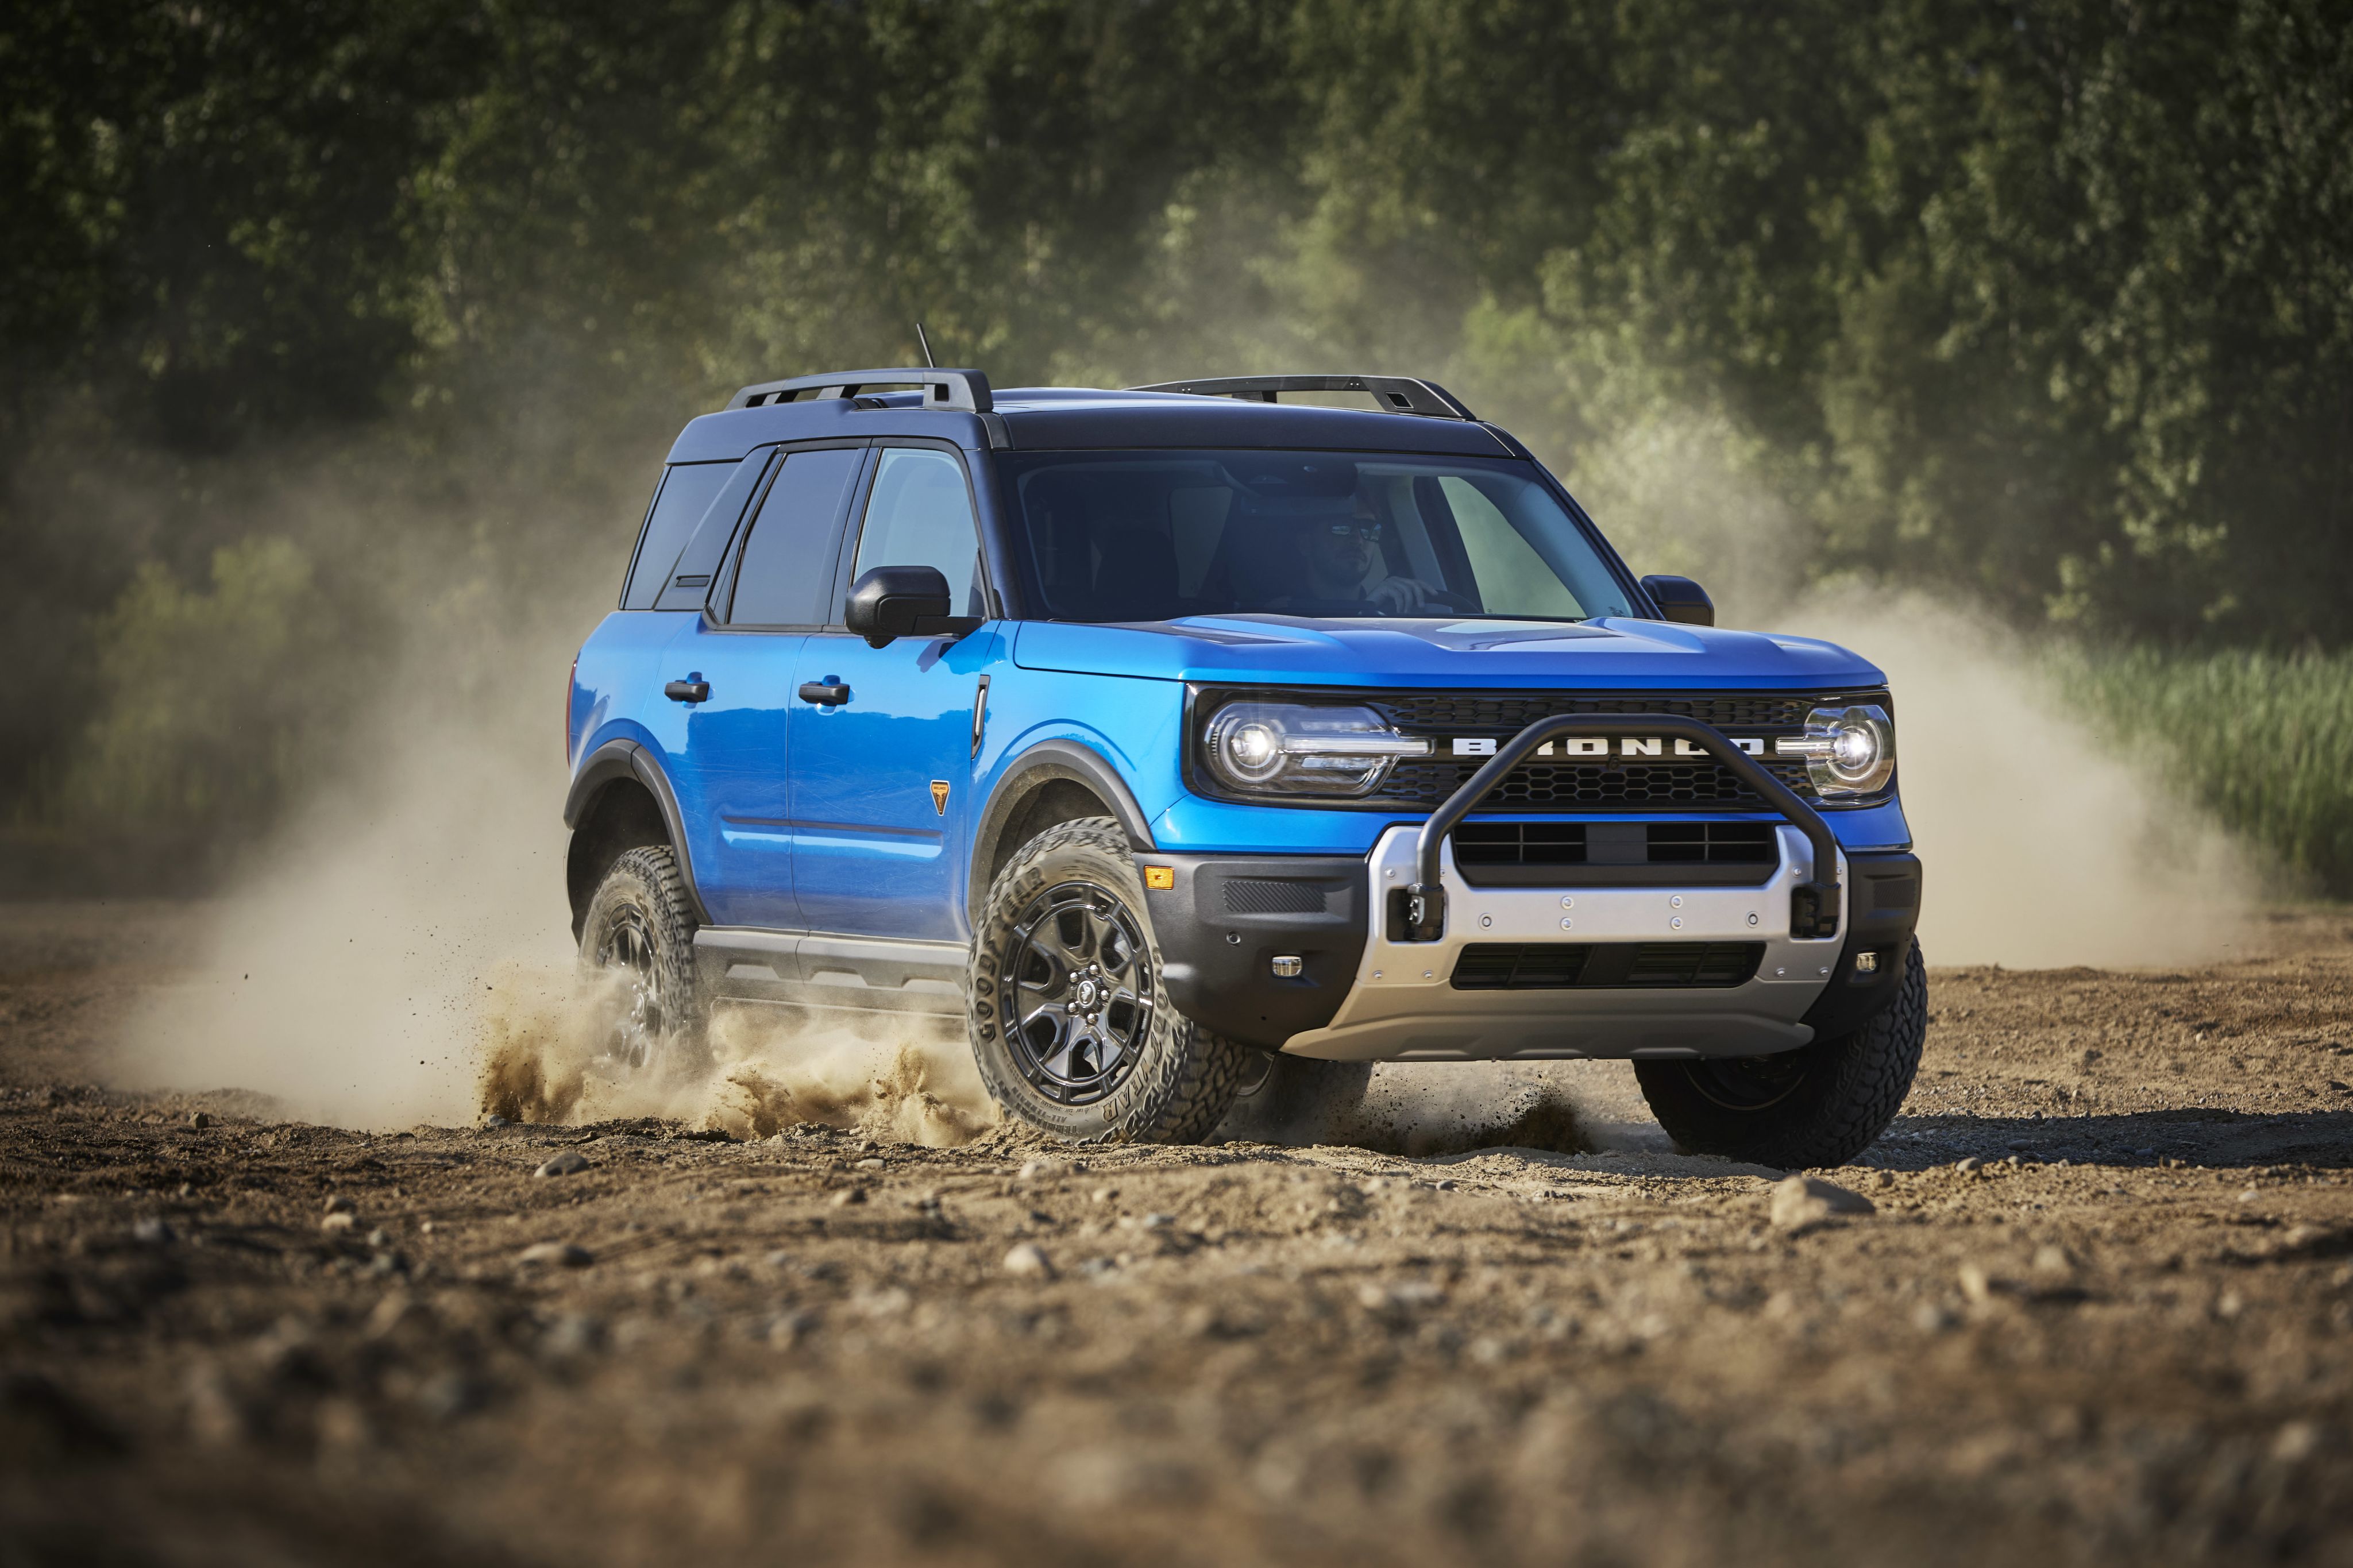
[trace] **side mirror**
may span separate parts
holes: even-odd
[[[1658,606],[1664,619],[1670,622],[1711,626],[1716,623],[1713,603],[1706,592],[1695,581],[1677,575],[1656,574],[1643,577],[1640,584]]]
[[[950,617],[951,595],[944,575],[935,566],[880,566],[863,573],[853,584],[844,608],[844,623],[849,630],[864,637],[871,647],[881,648],[898,637],[959,629]]]

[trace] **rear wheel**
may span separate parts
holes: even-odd
[[[654,1075],[700,1055],[703,1018],[693,958],[693,925],[674,855],[668,847],[642,847],[625,851],[608,869],[591,900],[583,923],[579,969],[596,1011],[606,1065],[632,1076]]]
[[[1024,845],[992,883],[971,950],[969,1032],[982,1081],[1003,1110],[1056,1137],[1073,1142],[1197,1142],[1212,1132],[1232,1101],[1245,1066],[1245,1050],[1178,1014],[1162,984],[1162,965],[1124,834],[1109,819],[1089,818],[1059,825]]]
[[[1870,1020],[1849,1034],[1772,1056],[1699,1061],[1637,1061],[1636,1073],[1646,1099],[1662,1124],[1681,1148],[1790,1170],[1845,1164],[1874,1142],[1898,1112],[1916,1073],[1926,1033],[1926,989],[1924,962],[1915,942],[1907,952],[1898,995]]]

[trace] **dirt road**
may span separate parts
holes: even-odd
[[[1622,1068],[1564,1068],[1586,1152],[1496,1147],[1416,1160],[1350,1147],[1066,1152],[997,1131],[963,1149],[922,1149],[805,1126],[761,1142],[713,1142],[662,1122],[360,1133],[280,1122],[251,1096],[135,1096],[98,1088],[109,1031],[180,954],[198,911],[9,910],[0,942],[0,1563],[896,1562],[1235,1563],[2353,1562],[2353,918],[2308,910],[2273,924],[2269,957],[2184,972],[1935,972],[1926,1065],[1905,1115],[1860,1165],[1818,1174],[1871,1201],[1869,1215],[1773,1215],[1774,1173],[1675,1155],[1644,1118]]]

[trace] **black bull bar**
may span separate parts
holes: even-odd
[[[1538,720],[1523,729],[1430,815],[1420,830],[1417,853],[1417,882],[1394,895],[1402,906],[1393,925],[1399,941],[1435,942],[1444,933],[1446,900],[1441,879],[1441,852],[1445,840],[1465,816],[1501,784],[1507,773],[1541,746],[1567,733],[1600,731],[1627,739],[1662,739],[1689,742],[1723,764],[1805,836],[1812,848],[1811,879],[1792,889],[1791,936],[1821,939],[1838,934],[1838,842],[1819,813],[1719,731],[1696,720],[1666,714],[1560,714]]]

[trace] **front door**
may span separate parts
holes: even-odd
[[[963,637],[904,637],[878,649],[838,627],[810,635],[801,649],[798,700],[790,723],[796,885],[804,924],[813,931],[955,942],[968,936],[955,871],[965,849],[979,679],[1000,659],[1003,642],[992,623]],[[849,579],[879,565],[933,565],[946,576],[957,613],[984,615],[986,596],[971,497],[962,458],[944,447],[886,447],[880,453]]]
[[[715,923],[792,930],[805,923],[795,893],[789,771],[796,671],[810,629],[822,624],[833,584],[844,512],[866,455],[862,447],[795,450],[783,460],[749,528],[726,563],[704,616],[672,644],[670,660],[709,688],[688,719],[685,755],[671,775],[689,832],[698,889]]]

